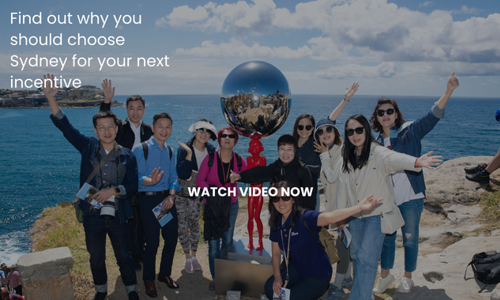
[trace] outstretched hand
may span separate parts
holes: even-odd
[[[314,144],[315,152],[319,153],[323,153],[328,151],[328,145],[325,145],[324,143],[320,141],[318,144],[318,142],[314,142]]]
[[[106,79],[103,80],[102,84],[102,88],[105,99],[106,100],[107,100],[110,102],[114,96],[115,92],[115,87],[112,86],[112,82],[106,78]]]
[[[348,100],[355,94],[359,87],[359,85],[356,81],[351,87],[349,90],[346,86],[346,88],[345,97],[346,101],[350,101]]]
[[[451,91],[451,92],[459,86],[459,82],[457,78],[455,77],[454,72],[452,72],[450,77],[447,83],[447,90]]]
[[[44,95],[48,98],[51,97],[55,97],[59,89],[59,86],[55,86],[54,74],[49,74],[42,76],[44,77],[43,82],[43,91]]]
[[[151,181],[151,185],[156,185],[161,179],[164,173],[162,170],[160,173],[160,167],[158,167],[153,170],[150,176]]]
[[[431,169],[435,169],[435,167],[439,166],[443,161],[441,156],[429,156],[432,155],[434,151],[430,151],[417,159],[416,164],[417,167],[423,167]]]
[[[369,210],[373,208],[376,204],[380,203],[383,199],[372,199],[374,195],[370,195],[360,202],[359,207],[361,210],[361,211],[365,210]]]
[[[230,172],[230,182],[233,183],[240,179],[241,179],[241,177],[238,173],[234,173],[231,169]]]

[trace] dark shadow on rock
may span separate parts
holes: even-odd
[[[452,300],[451,296],[446,295],[446,291],[443,289],[430,289],[426,287],[415,286],[409,294],[398,293],[394,293],[391,297],[395,300],[419,300],[423,299],[432,300]]]
[[[121,276],[122,275],[118,276],[115,283],[115,287],[111,294],[108,294],[107,300],[126,300],[128,297],[126,291],[125,284],[124,286]],[[138,280],[138,284],[139,282],[139,272],[136,272],[136,273]],[[109,284],[109,275],[108,277],[108,286]],[[140,273],[141,279],[142,277],[142,273]],[[145,293],[144,296],[146,296]],[[109,286],[108,289],[109,291]]]

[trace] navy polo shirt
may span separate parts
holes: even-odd
[[[330,261],[326,252],[318,243],[316,238],[311,235],[311,234],[302,222],[299,211],[298,213],[295,227],[291,229],[290,252],[290,257],[293,261],[295,267],[300,274],[320,278],[328,277],[332,275],[332,268]],[[277,231],[270,230],[270,241],[278,243],[281,250],[287,251],[289,234],[289,227],[291,220],[291,213],[285,222],[282,226],[282,216],[279,217],[276,225]],[[317,226],[317,220],[320,212],[309,210],[303,210],[304,219],[311,230],[317,235],[321,227]],[[281,232],[283,237],[283,242],[282,244]]]

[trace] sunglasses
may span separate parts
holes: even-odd
[[[330,126],[325,129],[325,130],[321,128],[316,131],[318,136],[322,136],[325,132],[326,131],[327,133],[331,133],[333,132],[333,128],[334,127]]]
[[[377,112],[378,116],[381,117],[385,115],[386,112],[388,114],[386,115],[391,115],[395,113],[395,109],[394,108],[390,108],[386,110],[379,109]]]
[[[354,129],[348,129],[346,130],[347,136],[353,136],[354,134],[355,131],[357,135],[358,133],[358,135],[363,133],[364,131],[364,127],[358,127]]]
[[[272,201],[273,203],[277,203],[281,200],[280,199],[285,202],[287,202],[291,200],[291,197],[274,197],[273,199],[272,197]]]
[[[199,134],[200,133],[210,134],[210,131],[204,128],[200,128],[196,130]]]
[[[312,129],[312,125],[305,125],[307,126],[302,125],[298,125],[297,128],[297,129],[301,131],[305,129],[304,128],[308,131],[310,131]]]
[[[220,137],[223,138],[229,138],[233,139],[237,136],[234,134],[221,134]]]

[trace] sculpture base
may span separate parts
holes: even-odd
[[[233,242],[223,249],[215,259],[215,277],[216,294],[226,294],[227,290],[234,290],[241,291],[241,295],[245,297],[254,297],[259,298],[261,293],[264,293],[264,285],[268,278],[273,275],[272,264],[272,250],[271,241],[267,239],[263,240],[264,249],[260,251],[245,249],[249,241],[249,237],[234,237]],[[257,245],[258,239],[254,237],[254,245]]]

